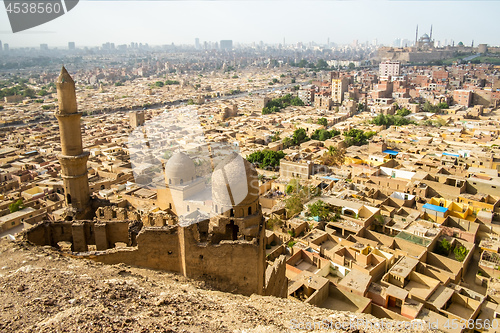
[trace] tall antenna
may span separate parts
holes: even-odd
[[[432,25],[431,23],[430,34],[430,38],[429,36],[431,42],[432,40]]]

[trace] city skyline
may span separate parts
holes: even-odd
[[[235,45],[262,41],[267,44],[279,44],[285,39],[286,44],[315,42],[320,45],[330,43],[349,44],[356,40],[361,43],[377,40],[379,44],[392,45],[395,39],[415,40],[415,27],[419,25],[419,36],[429,32],[432,24],[434,39],[442,42],[452,40],[470,45],[472,41],[476,44],[500,45],[500,37],[495,33],[500,28],[500,24],[495,19],[495,14],[500,8],[500,3],[488,1],[476,2],[457,1],[429,2],[358,1],[338,2],[287,2],[286,7],[282,1],[235,2],[123,1],[118,7],[115,1],[83,1],[72,11],[50,22],[24,32],[12,34],[5,10],[0,12],[0,40],[13,48],[22,47],[37,47],[43,42],[51,47],[67,47],[67,42],[75,42],[78,47],[99,45],[103,43],[128,44],[132,41],[147,43],[151,45],[180,44],[194,44],[195,38],[205,41],[233,40]],[[483,12],[481,16],[472,14],[470,18],[457,20],[463,13]],[[314,15],[303,16],[305,5],[313,10]]]

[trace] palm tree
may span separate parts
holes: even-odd
[[[337,154],[337,148],[333,146],[329,146],[328,149],[328,154],[331,156],[333,156]]]

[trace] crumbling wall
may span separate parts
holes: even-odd
[[[264,252],[262,239],[255,239],[251,242],[239,240],[233,241],[222,241],[218,244],[198,243],[197,225],[191,225],[190,227],[180,228],[181,240],[181,250],[184,253],[185,275],[189,277],[198,278],[207,280],[217,288],[224,291],[240,293],[244,295],[258,294],[262,294],[263,290],[264,270]]]
[[[174,272],[181,273],[181,257],[179,249],[179,240],[177,232],[177,228],[173,227],[167,228],[148,227],[142,229],[137,236],[137,246],[131,247],[113,249],[90,256],[83,256],[106,264],[113,264],[124,263],[132,266],[156,269]]]
[[[156,212],[154,213],[150,213],[142,217],[142,221],[145,226],[157,226],[157,227],[176,224],[176,222],[174,216],[166,212]]]
[[[58,248],[58,243],[62,241],[68,242],[72,244],[72,251],[77,252],[83,252],[88,251],[88,245],[96,245],[97,250],[105,250],[114,247],[116,243],[121,242],[127,244],[131,243],[129,239],[129,233],[128,228],[131,221],[110,221],[106,222],[90,221],[61,221],[53,222],[43,221],[24,231],[24,238],[33,243],[42,246],[47,245]]]
[[[288,280],[286,277],[286,256],[282,255],[274,261],[273,265],[268,266],[266,269],[265,276],[264,295],[268,295],[285,298],[287,297],[288,284]]]
[[[35,244],[57,246],[57,242],[62,241],[72,242],[72,252],[81,252],[69,254],[82,258],[87,258],[107,264],[124,263],[133,266],[176,272],[192,278],[204,280],[220,290],[238,293],[245,295],[258,294],[272,295],[285,298],[287,294],[287,281],[285,275],[286,268],[285,257],[281,256],[265,271],[265,254],[263,232],[259,233],[260,237],[249,241],[238,240],[234,241],[221,241],[218,245],[202,241],[206,239],[206,228],[200,223],[185,227],[178,226],[143,227],[140,221],[66,221],[62,222],[43,222],[25,232],[25,238]],[[112,248],[119,241],[133,246]],[[95,245],[98,251],[88,252],[88,245]]]

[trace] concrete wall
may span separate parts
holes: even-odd
[[[320,306],[327,299],[329,295],[329,288],[330,282],[328,282],[323,285],[312,294],[309,298],[305,300],[305,303],[308,303],[316,306]]]

